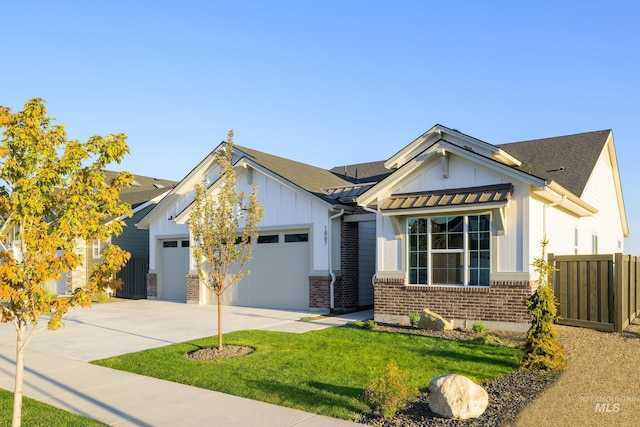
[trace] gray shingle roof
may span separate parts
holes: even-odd
[[[393,172],[394,171],[384,167],[385,160],[380,161],[356,164],[350,165],[338,166],[331,169],[331,172],[337,175],[341,178],[354,183],[361,183],[378,182],[380,181]]]
[[[351,183],[339,177],[327,170],[299,162],[287,159],[262,152],[241,146],[235,145],[236,149],[246,154],[249,159],[281,177],[329,203],[337,204],[339,200],[329,197],[323,190],[324,188],[346,186],[351,185]]]
[[[131,186],[120,191],[120,198],[122,202],[129,203],[133,209],[134,208],[170,190],[177,184],[175,181],[160,179],[137,175],[134,175],[135,183]],[[105,171],[105,177],[109,180],[114,178],[119,172],[111,171]]]
[[[612,130],[597,131],[549,138],[503,144],[497,145],[524,163],[516,169],[518,169],[547,180],[553,180],[574,194],[580,197]]]

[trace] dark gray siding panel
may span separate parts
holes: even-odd
[[[145,229],[139,229],[135,227],[135,224],[141,220],[151,209],[155,205],[150,205],[150,206],[138,212],[131,218],[126,219],[122,234],[112,239],[112,243],[117,245],[131,253],[133,255],[149,255],[149,232]]]

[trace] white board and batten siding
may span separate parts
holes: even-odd
[[[434,157],[427,161],[412,173],[408,175],[392,189],[388,192],[387,197],[395,193],[408,193],[424,191],[433,191],[508,183],[512,183],[514,187],[513,200],[506,210],[505,231],[503,235],[496,236],[495,232],[492,241],[495,249],[499,246],[506,248],[516,248],[520,247],[524,238],[524,232],[519,210],[528,196],[528,185],[518,182],[512,178],[458,156],[451,154],[449,158],[449,169],[448,177],[444,178],[442,167],[439,159]],[[406,258],[403,235],[397,238],[396,231],[389,217],[378,215],[378,263],[380,271],[404,273],[406,264]],[[526,254],[521,250],[515,250],[510,253],[501,254],[499,258],[495,257],[494,270],[499,270],[511,272],[522,271]]]
[[[251,182],[247,182],[247,175],[243,174],[238,176],[238,183],[240,191],[250,192],[252,183],[258,185],[258,199],[264,209],[264,215],[260,225],[260,233],[265,233],[275,230],[284,232],[288,230],[308,230],[310,250],[310,263],[306,263],[311,271],[328,271],[328,252],[324,239],[324,233],[330,225],[328,220],[330,213],[326,204],[310,194],[296,190],[258,171],[254,170],[251,176]]]
[[[328,274],[328,249],[325,237],[329,230],[330,206],[315,197],[280,180],[255,169],[239,167],[237,177],[238,189],[248,195],[253,189],[253,184],[257,185],[259,202],[264,206],[264,215],[259,227],[259,234],[265,236],[278,236],[278,241],[270,243],[254,243],[253,258],[245,267],[252,272],[225,295],[223,302],[229,304],[262,307],[297,309],[309,309],[309,276],[315,274]],[[188,247],[189,228],[187,224],[178,224],[171,219],[187,208],[193,199],[193,189],[179,196],[173,204],[160,213],[150,225],[150,271],[158,273],[158,298],[178,301],[186,300],[186,275],[194,274],[195,266]],[[216,297],[207,291],[202,294],[199,303],[213,303]],[[215,173],[211,172],[208,179],[213,180]],[[298,241],[290,235],[300,235]],[[172,243],[175,239],[177,247]]]

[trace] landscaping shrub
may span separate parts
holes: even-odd
[[[491,335],[483,335],[475,338],[474,341],[485,345],[500,346],[505,346],[506,344],[499,338],[495,336]]]
[[[411,326],[415,327],[419,327],[418,326],[420,319],[420,313],[413,312],[409,312],[408,315],[410,322]]]
[[[394,417],[398,410],[404,407],[409,399],[415,395],[418,391],[408,386],[408,379],[406,374],[402,372],[396,362],[392,361],[387,364],[383,372],[374,376],[368,385],[364,393],[364,401],[374,410],[378,411],[383,417],[387,418]]]
[[[368,320],[364,320],[364,321],[360,320],[352,322],[354,325],[363,329],[372,330],[377,328],[377,325],[373,319],[369,319]]]
[[[109,296],[106,292],[102,291],[96,293],[96,299],[98,303],[104,303],[108,301],[109,297]]]
[[[566,353],[559,340],[553,323],[557,318],[556,302],[551,283],[553,267],[546,262],[545,255],[545,249],[548,242],[545,238],[542,242],[542,257],[535,259],[533,264],[540,275],[538,289],[525,301],[531,321],[531,325],[523,346],[523,355],[521,361],[521,368],[545,372],[551,372],[564,369],[568,363]]]
[[[479,322],[475,322],[472,326],[472,329],[475,334],[481,334],[485,331],[485,327],[481,321],[477,321]]]

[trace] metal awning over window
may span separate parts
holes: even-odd
[[[409,193],[393,194],[384,202],[380,208],[382,212],[396,211],[393,213],[402,213],[397,211],[422,210],[434,210],[447,209],[456,210],[461,208],[465,210],[471,208],[483,209],[484,208],[490,209],[507,204],[511,198],[513,191],[513,185],[510,183],[493,185],[455,189]]]

